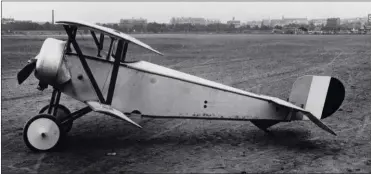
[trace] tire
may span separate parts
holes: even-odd
[[[61,143],[64,138],[65,134],[60,124],[57,119],[53,116],[48,114],[39,114],[30,119],[25,125],[23,131],[23,138],[26,145],[29,149],[36,152],[51,151],[58,149]]]
[[[57,115],[55,116],[58,121],[61,122],[61,120],[70,114],[71,114],[70,110],[66,107],[63,105],[59,104],[58,106]],[[73,121],[70,121],[62,125],[63,129],[66,133],[70,132],[70,129],[71,131],[73,125]],[[39,112],[39,114],[47,114],[47,113],[49,106],[50,105],[45,105]]]

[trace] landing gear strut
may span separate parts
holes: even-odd
[[[92,111],[92,109],[88,106],[71,113],[69,109],[59,103],[61,94],[61,92],[56,89],[54,89],[52,94],[50,103],[42,108],[39,113],[39,114],[30,119],[26,124],[23,131],[23,136],[25,143],[27,147],[34,151],[48,151],[57,149],[67,134],[71,130],[73,123],[73,121]]]
[[[61,92],[56,89],[54,89],[51,97],[50,104],[43,107],[39,112],[39,114],[48,113],[46,114],[52,115],[61,123],[71,114],[70,110],[66,107],[60,104],[59,104],[61,93]],[[73,124],[73,120],[69,120],[68,122],[63,122],[65,123],[61,124],[62,128],[65,132],[69,132],[71,129]]]
[[[56,118],[60,123],[65,119],[71,114],[70,110],[66,107],[64,105],[58,104],[56,108],[57,110],[57,111],[56,115],[54,115]],[[62,125],[63,130],[67,133],[71,130],[73,125],[73,121],[72,120]],[[39,112],[39,114],[43,114],[45,113],[50,114],[46,111],[48,111],[50,107],[49,106],[51,105],[45,105]]]
[[[34,151],[46,151],[53,150],[57,148],[61,142],[63,137],[72,129],[73,119],[67,119],[71,114],[70,110],[59,103],[61,94],[61,92],[54,88],[51,98],[50,104],[45,106],[40,110],[39,114],[30,119],[26,124],[23,131],[23,136],[25,143],[27,147]]]

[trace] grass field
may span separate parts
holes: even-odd
[[[22,134],[23,125],[31,117],[37,114],[40,108],[48,103],[51,93],[51,88],[41,92],[36,89],[38,81],[32,76],[22,85],[17,85],[16,74],[26,63],[28,59],[36,56],[45,37],[2,37],[1,76],[1,96],[2,172],[7,173],[13,172],[22,173],[28,172],[57,173],[123,172],[155,172],[159,173],[190,172],[282,172],[286,173],[299,172],[346,172],[367,173],[371,172],[371,129],[370,125],[371,81],[371,35],[332,35],[326,36],[300,35],[181,35],[138,35],[137,37],[165,54],[165,56],[158,56],[134,46],[129,45],[128,59],[133,60],[144,60],[148,61],[248,91],[274,96],[284,99],[288,97],[294,80],[303,75],[330,75],[340,79],[344,83],[346,90],[346,98],[341,108],[332,116],[323,120],[328,125],[339,135],[333,136],[325,132],[312,123],[304,121],[277,124],[271,128],[273,135],[269,135],[255,127],[249,122],[186,120],[157,120],[134,118],[144,129],[139,130],[124,122],[96,113],[91,113],[74,122],[74,126],[69,134],[65,149],[61,152],[41,153],[30,152],[23,143]],[[83,104],[63,95],[61,103],[73,111],[82,107]],[[86,38],[80,38],[89,46],[95,46]],[[107,156],[111,152],[116,152],[116,156]]]

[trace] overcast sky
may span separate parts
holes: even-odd
[[[365,17],[371,12],[371,2],[2,2],[2,17],[12,17],[18,20],[51,21],[51,10],[55,9],[55,20],[71,19],[82,20],[89,22],[117,22],[122,18],[145,18],[150,22],[154,21],[164,23],[168,23],[171,17],[200,17],[218,19],[225,22],[233,17],[244,22],[248,20],[272,19],[284,17],[306,17],[310,19],[317,18],[340,17],[340,18]]]

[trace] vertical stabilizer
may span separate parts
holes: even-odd
[[[319,119],[323,119],[333,114],[341,105],[344,99],[345,95],[345,89],[342,83],[337,79],[333,77],[327,76],[304,76],[297,79],[293,85],[291,93],[289,99],[290,102],[312,113],[315,117]],[[295,119],[302,119],[307,120],[310,118],[304,117],[300,118]]]

